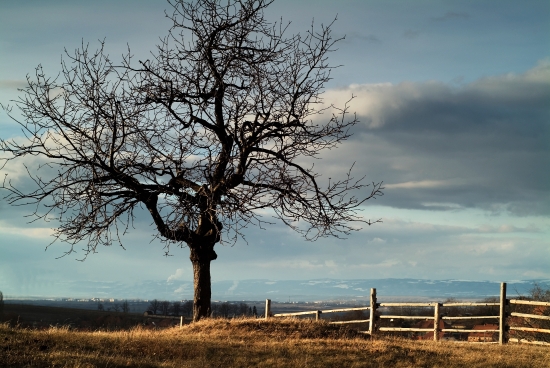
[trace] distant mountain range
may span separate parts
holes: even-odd
[[[453,298],[460,299],[480,299],[500,295],[500,282],[480,281],[447,280],[403,279],[357,279],[351,280],[321,279],[319,280],[292,280],[284,281],[262,280],[226,281],[213,283],[213,295],[223,300],[260,300],[268,298],[273,300],[282,301],[344,300],[361,300],[370,298],[370,288],[376,288],[378,299],[424,299],[428,298],[441,299]],[[535,283],[545,288],[550,288],[550,280],[525,280],[506,283],[508,296],[528,295]]]
[[[501,283],[488,281],[442,280],[408,279],[355,279],[351,280],[335,279],[295,280],[256,280],[224,281],[212,282],[212,300],[231,301],[257,301],[269,298],[275,301],[285,302],[342,300],[347,301],[369,300],[370,288],[376,288],[379,300],[447,299],[452,297],[460,300],[481,299],[499,295]],[[193,282],[176,280],[164,281],[149,281],[133,284],[116,282],[74,281],[63,285],[63,291],[58,290],[42,291],[49,294],[34,295],[33,298],[58,297],[86,298],[149,299],[175,300],[192,299],[193,291]],[[509,296],[527,295],[536,283],[544,288],[550,288],[550,280],[523,280],[521,281],[510,281],[507,288]],[[12,298],[30,297],[21,295],[5,295]]]

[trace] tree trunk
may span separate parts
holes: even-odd
[[[193,265],[194,285],[193,322],[197,322],[202,318],[209,316],[211,311],[211,286],[210,263],[217,258],[217,256],[214,250],[214,244],[201,244],[199,245],[189,245],[190,251],[190,259]]]

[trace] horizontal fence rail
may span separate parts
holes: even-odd
[[[536,306],[545,306],[550,307],[550,302],[529,301],[525,300],[520,300],[513,299],[509,300],[510,305],[511,304],[520,304]]]
[[[379,326],[378,331],[385,331],[389,332],[392,331],[405,332],[409,331],[414,332],[428,332],[433,331],[433,328],[409,328],[389,327],[380,327]]]
[[[368,320],[358,320],[340,321],[336,321],[328,322],[331,324],[355,324],[364,323],[368,323],[371,321],[367,319]]]
[[[440,318],[443,320],[468,320],[487,319],[498,319],[501,317],[499,316],[444,316]]]
[[[284,313],[274,314],[273,317],[288,317],[304,315],[316,314],[319,312],[317,311],[303,311],[305,312],[300,312]]]
[[[444,303],[440,304],[444,307],[461,306],[498,306],[501,304],[499,303],[491,303],[475,302],[469,303],[471,302],[464,302],[456,303],[452,302],[454,303]]]
[[[550,333],[550,329],[545,329],[526,327],[518,327],[510,326],[509,329],[512,330],[522,331],[535,332],[546,333]]]
[[[550,307],[550,302],[531,301],[518,299],[506,299],[506,283],[501,283],[499,302],[449,302],[445,303],[431,302],[399,302],[377,303],[376,288],[371,289],[369,306],[361,307],[344,308],[272,314],[271,309],[271,300],[266,299],[266,318],[273,317],[290,317],[314,315],[316,320],[320,319],[322,314],[351,312],[352,311],[369,311],[369,318],[344,321],[331,321],[327,323],[338,325],[353,324],[368,324],[368,330],[359,332],[373,336],[378,332],[418,332],[433,333],[433,340],[437,341],[441,339],[444,333],[462,334],[469,333],[468,342],[478,342],[491,343],[494,336],[498,334],[498,343],[503,344],[509,342],[525,343],[550,346],[550,343],[542,341],[533,341],[522,338],[508,337],[509,331],[517,331],[535,333],[550,333],[550,329],[534,327],[508,326],[506,318],[513,317],[525,319],[546,320],[550,321],[550,316],[545,315],[514,312],[507,312],[507,308],[511,305],[521,305],[537,307]],[[498,307],[497,315],[486,315],[476,316],[468,315],[449,316],[441,312],[444,307]],[[434,312],[430,315],[390,315],[377,312],[378,308],[391,308],[393,307],[431,308]],[[453,328],[446,328],[441,321],[470,321],[473,320],[498,320],[498,326],[492,325],[478,325],[473,329],[462,326],[450,326]],[[380,326],[376,323],[381,320],[390,320],[392,324],[396,321],[405,320],[420,320],[429,321],[434,327],[426,327],[424,322],[417,323],[422,327],[396,327]]]
[[[377,306],[380,307],[432,307],[437,303],[378,303]]]
[[[377,318],[384,319],[412,319],[429,320],[433,320],[434,318],[435,317],[427,316],[407,316],[389,315],[381,315]]]
[[[454,332],[473,333],[497,333],[499,332],[499,330],[491,329],[482,330],[472,329],[442,329],[439,331],[446,332]]]
[[[514,312],[509,314],[512,316],[516,316],[519,317],[536,319],[549,320],[550,320],[550,316],[536,315],[531,314],[517,313]]]
[[[345,308],[341,309],[323,310],[322,312],[323,314],[328,313],[336,313],[340,312],[357,311],[368,310],[371,308],[369,307],[359,307],[357,308]]]

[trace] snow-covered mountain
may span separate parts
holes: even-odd
[[[361,301],[369,298],[371,288],[377,288],[378,300],[404,300],[423,299],[442,300],[452,297],[460,300],[479,299],[499,295],[501,282],[485,281],[406,279],[356,279],[276,280],[255,279],[234,281],[230,280],[212,282],[212,300],[231,301],[257,301],[269,298],[275,301],[286,302],[333,300]],[[137,283],[81,281],[69,281],[55,291],[44,289],[31,295],[11,295],[4,293],[6,297],[46,297],[99,298],[136,299],[154,299],[173,300],[192,299],[193,291],[192,281],[162,280]],[[510,297],[529,294],[535,283],[545,288],[550,288],[550,280],[523,280],[521,281],[508,281],[507,291]]]
[[[414,298],[423,299],[427,298],[442,299],[453,297],[457,299],[481,299],[493,296],[498,296],[500,292],[500,282],[480,281],[448,280],[398,279],[362,279],[350,280],[322,279],[320,280],[289,280],[283,281],[265,280],[224,281],[213,283],[213,296],[222,300],[260,300],[268,298],[280,301],[301,301],[324,300],[360,300],[370,298],[370,288],[376,288],[378,299],[409,299]],[[507,282],[507,292],[509,296],[527,295],[536,283],[546,288],[550,287],[550,280],[526,280]]]

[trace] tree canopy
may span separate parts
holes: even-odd
[[[353,231],[352,222],[373,223],[362,218],[357,210],[364,201],[382,194],[382,183],[372,183],[367,197],[357,198],[352,191],[370,186],[350,173],[342,179],[322,179],[311,162],[324,150],[335,148],[349,136],[349,128],[358,122],[347,106],[333,106],[323,100],[322,92],[333,68],[327,62],[337,40],[332,35],[331,24],[317,28],[313,25],[303,34],[286,35],[288,25],[266,21],[263,10],[273,2],[269,0],[206,0],[191,2],[172,0],[172,12],[166,14],[174,24],[149,59],[135,62],[129,49],[117,65],[104,51],[103,44],[94,52],[86,45],[65,57],[59,77],[50,79],[39,66],[16,104],[22,116],[18,121],[25,133],[26,140],[0,140],[0,150],[10,154],[6,161],[29,155],[41,157],[46,164],[37,171],[27,171],[36,186],[29,192],[3,181],[11,204],[26,202],[44,205],[47,210],[34,212],[40,218],[55,217],[59,222],[55,237],[70,244],[69,254],[76,244],[86,244],[86,253],[95,252],[98,245],[114,243],[130,228],[138,210],[144,208],[150,213],[158,238],[166,242],[167,252],[171,244],[189,247],[195,281],[194,320],[208,315],[210,304],[210,262],[217,257],[213,247],[217,242],[234,242],[249,224],[261,225],[265,220],[258,210],[271,209],[276,217],[311,240],[326,236],[339,236]]]

